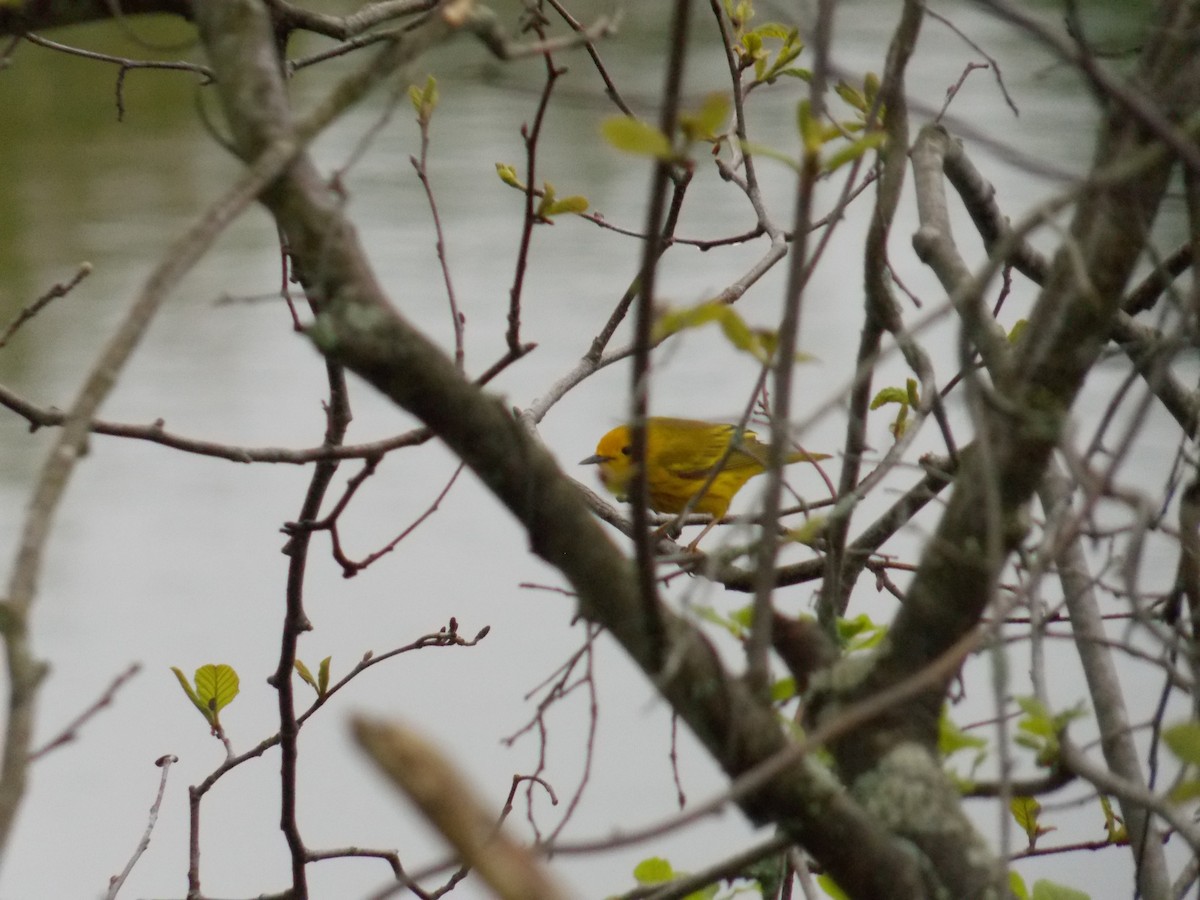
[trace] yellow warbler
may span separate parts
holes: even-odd
[[[743,430],[739,438],[735,425],[679,418],[651,417],[646,420],[646,470],[650,509],[677,515],[708,485],[691,507],[693,511],[713,515],[713,520],[690,545],[693,549],[714,523],[726,514],[733,497],[749,479],[765,471],[768,449],[751,430]],[[624,424],[611,430],[600,439],[595,454],[580,463],[598,465],[600,481],[620,500],[626,499],[633,476],[631,428]],[[786,463],[826,459],[829,454],[812,454],[799,449],[786,455]],[[712,472],[724,458],[719,470],[714,477]],[[735,447],[726,454],[732,441]]]

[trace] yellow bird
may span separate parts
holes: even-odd
[[[735,425],[679,418],[651,417],[646,420],[646,472],[650,508],[661,513],[679,514],[703,491],[691,505],[692,511],[711,515],[714,519],[689,546],[693,550],[700,540],[727,512],[733,497],[749,479],[765,471],[769,448],[749,429],[739,433]],[[595,454],[580,463],[598,465],[601,483],[620,500],[626,500],[633,477],[631,428],[622,424],[600,438]],[[788,452],[786,463],[827,459],[829,454],[814,454],[801,450]],[[714,470],[723,459],[719,471],[713,476]]]

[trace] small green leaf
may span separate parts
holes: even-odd
[[[813,115],[810,102],[802,99],[797,106],[797,124],[798,132],[801,138],[806,156],[818,156],[823,145],[821,124]]]
[[[1103,814],[1109,842],[1116,844],[1124,844],[1128,842],[1128,834],[1121,817],[1116,814],[1108,797],[1100,793],[1099,799]]]
[[[1026,328],[1028,324],[1028,320],[1024,319],[1019,319],[1008,333],[1007,337],[1010,344],[1016,344]]]
[[[505,184],[523,191],[526,189],[519,179],[515,167],[508,164],[496,162],[495,167],[498,175]]]
[[[871,401],[870,406],[870,410],[875,410],[886,404],[893,403],[904,405],[908,404],[908,398],[907,391],[898,387],[887,387],[880,390]]]
[[[879,77],[876,73],[868,72],[864,77],[863,85],[864,93],[869,105],[873,105],[878,97],[881,82]]]
[[[1029,695],[1022,695],[1014,698],[1017,705],[1031,720],[1047,720],[1051,717],[1048,708],[1039,700],[1035,696]]]
[[[796,696],[797,690],[795,679],[789,675],[776,681],[772,684],[770,693],[772,702],[778,703],[782,703],[792,699]]]
[[[717,131],[725,124],[731,105],[730,99],[725,93],[715,92],[707,95],[698,110],[682,115],[680,119],[681,127],[688,140],[699,140],[714,141],[718,139]]]
[[[887,626],[874,623],[867,614],[861,614],[852,619],[839,619],[837,625],[839,640],[848,653],[870,649],[878,645],[887,632]]]
[[[766,362],[772,357],[776,339],[774,333],[751,328],[731,306],[717,301],[708,301],[692,307],[668,311],[659,316],[655,323],[652,339],[657,342],[679,331],[697,327],[713,322],[719,325],[728,341],[736,348],[751,355],[760,362]]]
[[[869,108],[869,103],[864,94],[854,87],[843,81],[839,81],[835,87],[835,91],[840,98],[849,105],[860,112],[866,113]]]
[[[1163,740],[1172,753],[1182,761],[1194,765],[1200,765],[1200,722],[1193,720],[1165,728],[1162,733]]]
[[[672,158],[672,149],[669,139],[657,127],[632,118],[622,116],[607,119],[602,123],[601,131],[606,140],[614,147],[625,152],[668,160]]]
[[[762,38],[767,38],[785,40],[791,35],[796,34],[795,29],[790,29],[779,23],[766,23],[757,27],[748,34],[753,34]]]
[[[817,882],[821,889],[833,900],[850,900],[849,896],[843,891],[838,886],[830,876],[826,874],[817,875]]]
[[[1169,797],[1172,802],[1179,804],[1187,803],[1200,797],[1200,780],[1193,779],[1189,779],[1181,782],[1174,787],[1169,793]]]
[[[883,145],[886,141],[886,134],[881,131],[873,131],[848,144],[832,154],[822,162],[822,172],[832,173],[846,163],[858,160],[868,151],[876,149]]]
[[[301,660],[297,659],[294,662],[294,668],[303,681],[308,684],[320,695],[321,691],[316,681],[307,666]]]
[[[1038,880],[1034,885],[1031,900],[1091,900],[1090,895],[1084,892],[1045,880]]]
[[[910,377],[906,382],[907,399],[909,404],[914,407],[918,406],[920,402],[918,381]]]
[[[800,527],[787,530],[787,538],[792,541],[807,546],[813,546],[824,535],[827,522],[827,517],[814,515],[809,518]]]
[[[780,40],[781,44],[773,61],[767,66],[756,64],[756,75],[758,82],[773,83],[789,64],[798,57],[804,48],[804,43],[799,38],[798,32],[795,28],[783,30],[781,26],[776,26],[776,31],[769,35],[764,34],[763,37]]]
[[[319,665],[318,682],[317,687],[319,696],[324,697],[328,690],[330,678],[330,672],[331,656],[326,656]]]
[[[1016,870],[1009,870],[1008,877],[1011,892],[1017,900],[1030,900],[1028,890],[1022,877]]]
[[[982,751],[986,749],[987,745],[986,739],[972,735],[962,730],[950,718],[944,707],[939,722],[939,751],[943,759],[961,751],[968,750]]]
[[[753,605],[745,605],[732,611],[729,616],[730,620],[737,624],[747,631],[751,630],[753,623],[753,615],[754,609]]]
[[[863,613],[852,619],[844,618],[838,619],[837,628],[839,639],[844,642],[877,627],[867,614]]]
[[[704,605],[694,605],[691,610],[703,620],[722,628],[736,639],[740,640],[744,639],[748,626],[728,616],[723,615],[710,606]]]
[[[541,197],[538,206],[535,211],[535,216],[541,220],[546,220],[546,210],[556,201],[556,190],[553,184],[548,181],[545,181]]]
[[[542,216],[549,217],[565,213],[576,214],[581,214],[587,211],[589,207],[589,202],[584,196],[572,195],[556,200],[541,211]]]
[[[171,671],[175,674],[181,686],[191,701],[201,713],[212,724],[212,719],[211,712],[201,700],[182,671],[176,667],[171,667]]]
[[[1018,796],[1013,798],[1010,803],[1010,810],[1014,818],[1026,833],[1030,848],[1034,848],[1039,837],[1056,829],[1056,827],[1042,825],[1039,820],[1041,805],[1037,800],[1031,797],[1022,797]]]
[[[812,73],[809,69],[793,67],[789,67],[780,70],[776,73],[776,77],[785,76],[796,78],[806,82],[811,82],[812,78]]]
[[[1038,831],[1038,818],[1041,808],[1040,804],[1035,798],[1018,796],[1010,800],[1010,810],[1016,823],[1025,831],[1031,842],[1036,839]]]
[[[767,158],[782,163],[795,171],[799,171],[800,166],[792,154],[761,144],[741,140],[740,145],[743,152],[748,155]]]
[[[206,707],[212,710],[214,716],[234,699],[239,691],[239,679],[234,669],[224,664],[215,665],[209,664],[197,669],[194,677],[197,694]]]
[[[1025,714],[1018,722],[1018,732],[1014,738],[1018,743],[1035,751],[1037,764],[1044,766],[1052,766],[1057,762],[1060,752],[1058,734],[1065,729],[1071,721],[1085,714],[1082,704],[1054,715],[1042,703],[1032,696],[1015,697],[1017,704]]]
[[[427,126],[439,100],[436,81],[430,73],[427,78],[424,88],[419,88],[414,85],[409,87],[409,98],[417,114],[418,122],[423,126]]]
[[[634,878],[641,884],[657,884],[670,881],[675,877],[675,873],[670,863],[661,857],[651,857],[643,860],[636,865],[633,871]]]

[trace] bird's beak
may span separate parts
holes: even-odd
[[[614,458],[613,457],[597,454],[580,461],[579,465],[587,465],[598,464],[610,461]]]

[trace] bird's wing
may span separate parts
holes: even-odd
[[[676,477],[696,479],[707,477],[711,470],[725,455],[730,442],[738,431],[734,425],[713,426],[706,423],[702,428],[698,427],[692,440],[678,441],[676,446],[662,448],[657,460]],[[734,449],[722,468],[726,470],[759,464],[753,456]],[[751,444],[758,444],[752,431],[743,431],[742,441]]]

